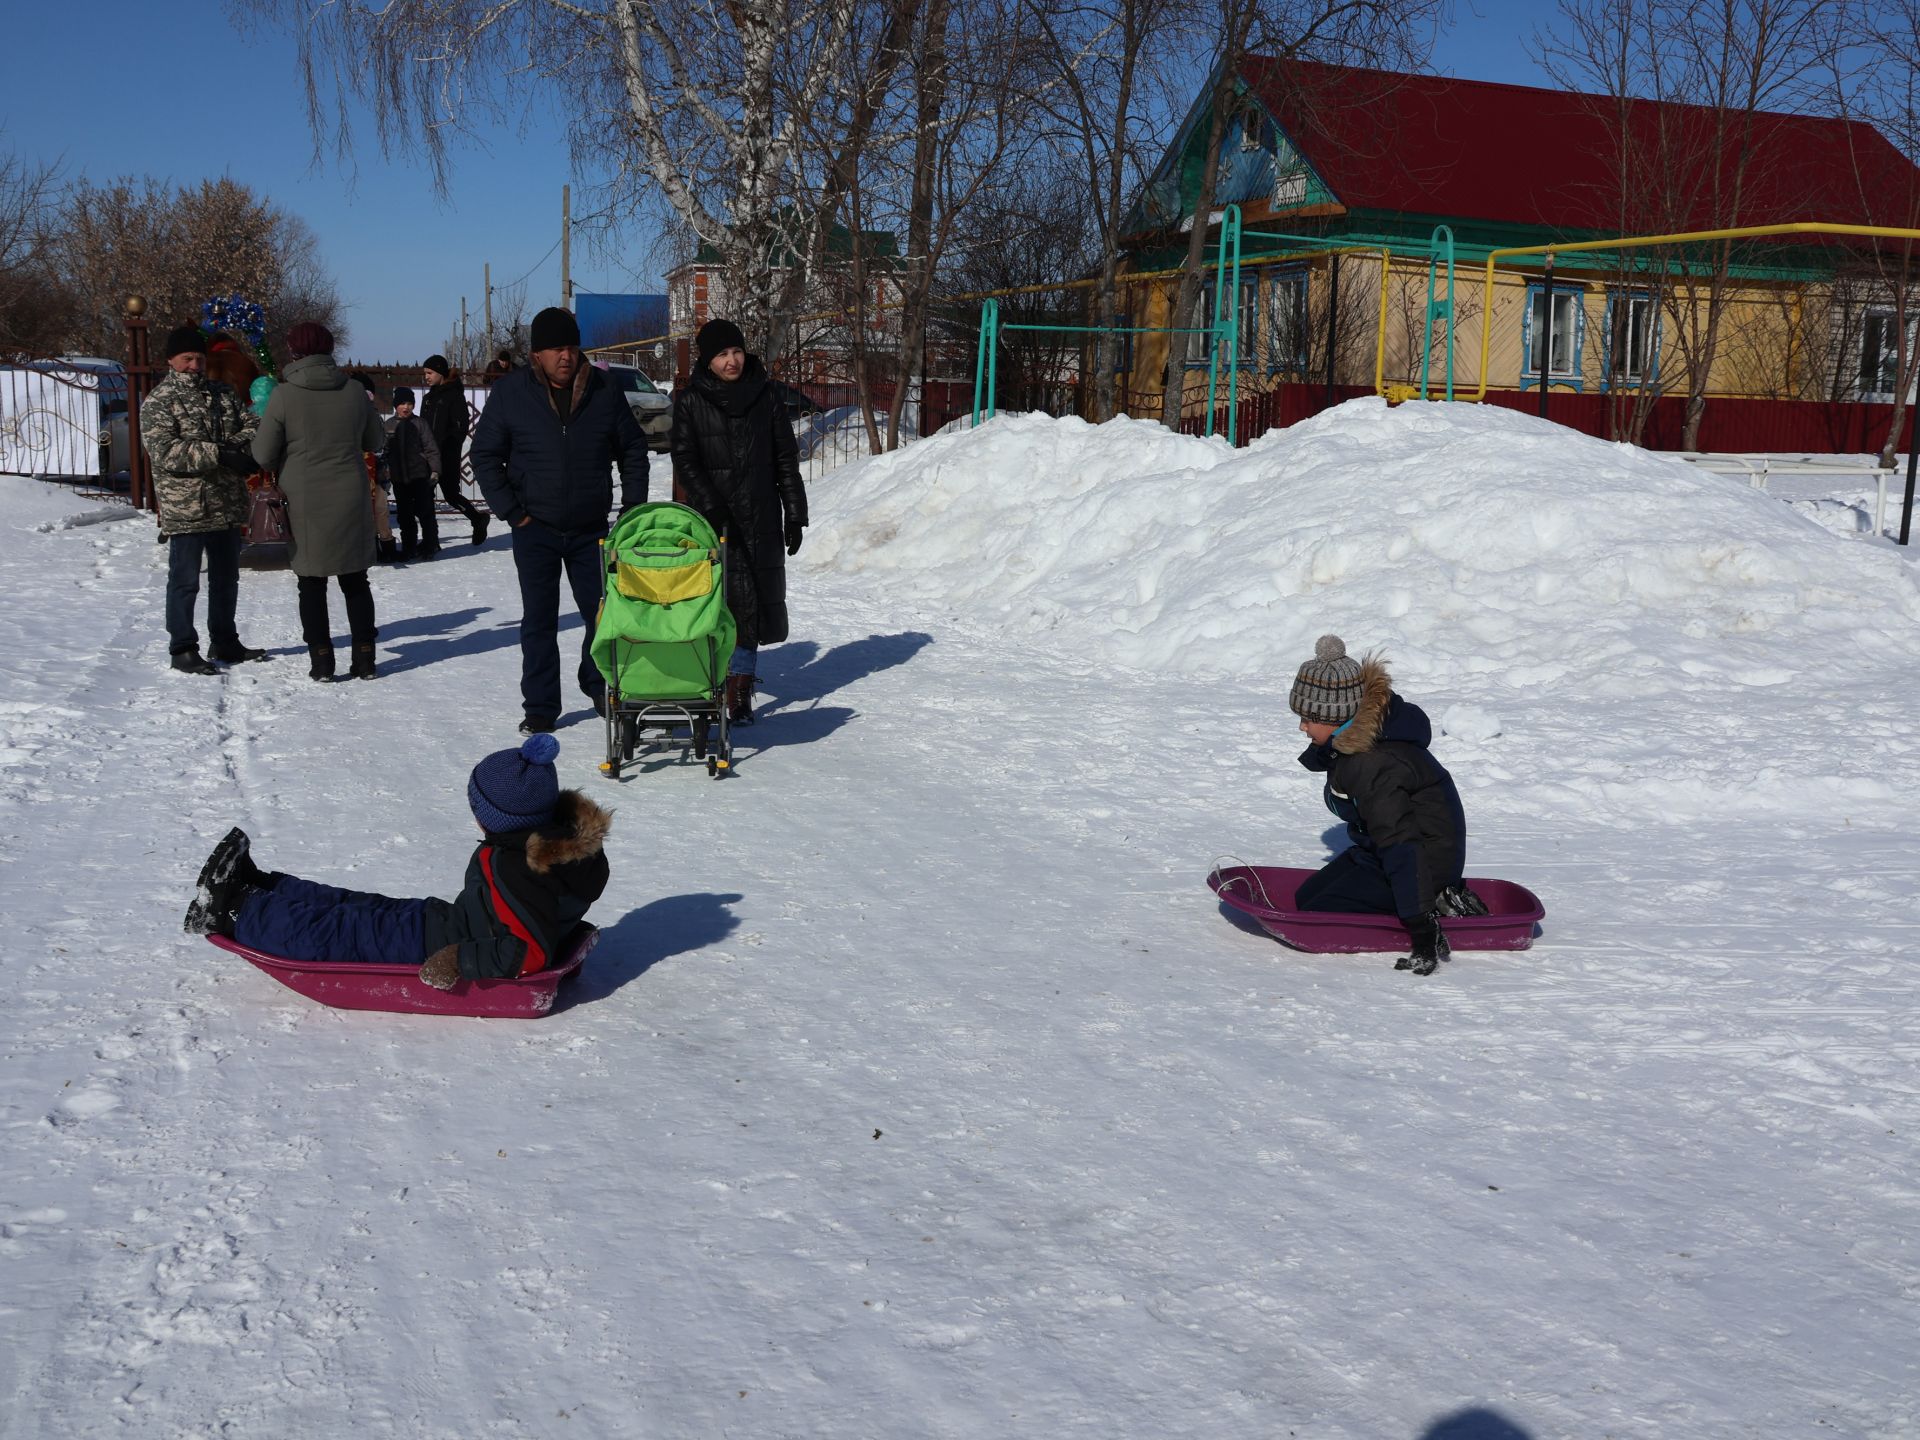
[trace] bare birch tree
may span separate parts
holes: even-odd
[[[316,141],[350,157],[352,106],[368,105],[383,143],[423,142],[437,180],[445,181],[451,138],[541,92],[567,112],[577,164],[602,176],[609,208],[632,211],[656,196],[717,255],[734,317],[760,349],[779,349],[781,271],[791,256],[815,254],[823,219],[817,206],[804,203],[802,129],[836,87],[861,83],[847,68],[846,44],[861,0],[698,0],[690,5],[641,0],[391,0],[378,8],[291,0],[236,0],[243,11],[294,33]]]
[[[14,151],[0,152],[0,355],[47,354],[59,345],[68,321],[67,295],[52,266],[51,256],[60,181],[56,166],[35,164]]]

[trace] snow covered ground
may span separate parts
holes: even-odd
[[[276,656],[210,681],[167,672],[152,522],[27,480],[0,479],[0,882],[10,929],[0,1036],[0,1436],[701,1436],[1710,1437],[1919,1435],[1920,1042],[1914,994],[1920,863],[1907,795],[1920,768],[1920,588],[1902,551],[1834,534],[1759,491],[1503,411],[1356,402],[1238,452],[1143,425],[1007,418],[821,476],[792,585],[797,641],[765,654],[763,712],[727,782],[665,759],[615,787],[594,775],[600,733],[582,704],[562,732],[564,776],[617,806],[603,940],[564,1008],[538,1022],[454,1021],[327,1011],[179,930],[203,853],[234,822],[268,864],[390,893],[452,892],[472,838],[462,790],[473,761],[517,738],[516,591],[504,542],[376,577],[385,671],[374,684],[307,682],[287,574],[244,575],[241,633]],[[1474,830],[1469,871],[1524,881],[1549,909],[1531,952],[1463,955],[1428,981],[1393,972],[1389,956],[1300,956],[1229,921],[1202,883],[1214,856],[1317,864],[1329,827],[1284,700],[1293,669],[1324,630],[1388,652],[1400,689],[1435,716]]]

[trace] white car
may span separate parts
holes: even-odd
[[[608,376],[621,388],[634,415],[646,436],[649,449],[664,453],[668,448],[672,405],[670,397],[662,391],[640,370],[631,366],[609,364],[603,367]]]

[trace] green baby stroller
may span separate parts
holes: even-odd
[[[603,594],[591,653],[608,684],[606,709],[607,753],[600,770],[616,780],[642,744],[689,744],[695,760],[705,759],[710,776],[729,773],[731,755],[724,687],[736,636],[735,622],[725,602],[725,542],[696,510],[665,502],[640,505],[624,515],[603,544]]]

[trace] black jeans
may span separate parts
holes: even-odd
[[[533,519],[512,529],[511,536],[523,607],[521,630],[523,706],[526,716],[557,720],[561,712],[560,662],[558,645],[559,583],[564,570],[584,626],[578,675],[579,687],[590,700],[605,696],[606,684],[590,652],[602,590],[600,543],[607,531],[564,533]]]
[[[470,523],[478,527],[483,518],[482,513],[462,492],[460,486],[459,466],[456,460],[451,474],[443,470],[439,485],[440,493],[450,506],[462,515]]]
[[[171,654],[198,650],[199,639],[194,624],[194,612],[199,591],[202,556],[206,564],[208,588],[207,618],[211,645],[217,649],[239,646],[235,619],[242,538],[239,529],[173,535],[169,540],[169,566],[166,596],[166,623]]]
[[[434,497],[434,487],[430,476],[414,480],[394,480],[394,493],[397,504],[401,546],[404,553],[418,550],[435,551],[440,547]]]
[[[377,636],[374,604],[365,570],[336,576],[344,598],[352,644],[372,645]],[[297,581],[299,611],[304,641],[310,646],[332,644],[327,594],[327,576],[299,576]]]

